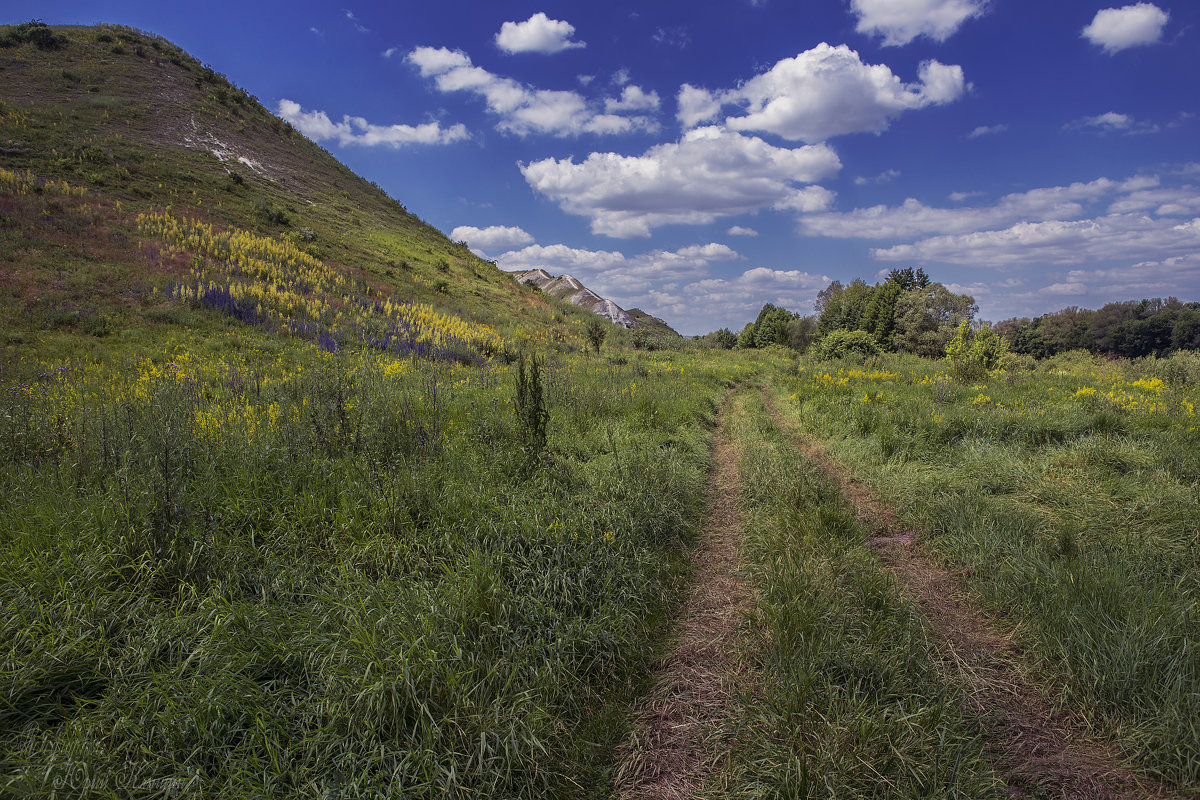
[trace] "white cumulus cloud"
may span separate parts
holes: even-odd
[[[451,231],[450,238],[455,241],[464,241],[474,250],[478,252],[493,252],[530,244],[534,242],[534,237],[520,227],[510,226],[490,226],[482,229],[474,226],[458,226]]]
[[[875,206],[846,212],[809,215],[800,219],[800,230],[805,234],[841,238],[877,238],[908,239],[935,234],[962,234],[982,229],[1009,226],[1019,222],[1075,219],[1086,213],[1086,205],[1106,198],[1148,189],[1157,185],[1158,179],[1150,177],[1137,177],[1124,181],[1101,178],[1087,183],[1079,182],[1064,186],[1047,187],[1006,195],[991,205],[945,208],[927,206],[914,198],[907,199],[899,206]],[[970,197],[972,193],[960,193],[950,198],[959,202]]]
[[[508,53],[531,52],[551,54],[566,50],[586,47],[586,43],[572,40],[575,30],[574,26],[565,21],[549,19],[544,12],[537,12],[524,22],[505,21],[495,37],[496,46]]]
[[[681,87],[677,97],[677,119],[686,127],[693,127],[699,123],[712,121],[720,112],[722,103],[719,98],[707,90],[685,83]]]
[[[1093,219],[1023,222],[1004,229],[934,237],[912,244],[872,250],[872,257],[890,261],[924,260],[989,267],[1002,267],[1026,264],[1054,264],[1063,265],[1123,259],[1143,260],[1189,254],[1200,251],[1200,217],[1186,222],[1131,213],[1109,215]]]
[[[334,123],[324,111],[303,111],[300,104],[286,98],[279,101],[277,114],[306,136],[316,142],[334,139],[342,146],[348,145],[375,146],[384,145],[396,148],[406,145],[419,144],[447,144],[468,138],[468,133],[464,125],[458,123],[444,129],[437,121],[416,125],[398,124],[386,126],[375,125],[360,117],[344,116],[341,122]]]
[[[624,85],[620,99],[608,98],[605,102],[605,108],[607,112],[612,113],[646,111],[656,111],[660,106],[660,97],[654,90],[647,92],[637,85]]]
[[[898,46],[907,44],[922,34],[938,42],[948,39],[966,20],[983,14],[986,4],[985,0],[851,0],[851,8],[859,18],[856,30],[861,33],[884,37],[884,45]]]
[[[756,237],[759,235],[757,230],[751,228],[735,225],[726,230],[728,235],[739,236]]]
[[[739,87],[717,94],[686,85],[680,91],[678,119],[686,125],[710,119],[717,112],[713,107],[733,104],[745,108],[745,115],[727,117],[724,124],[732,130],[765,131],[790,139],[816,143],[840,134],[884,131],[895,117],[907,111],[953,102],[968,89],[961,67],[931,60],[920,64],[917,83],[905,83],[885,65],[864,64],[858,53],[845,45],[833,46],[823,43],[792,58],[780,60],[769,70],[742,83]]]
[[[590,218],[593,233],[622,238],[648,237],[653,227],[671,224],[707,224],[722,216],[731,216],[769,207],[819,210],[829,206],[833,194],[820,187],[808,185],[836,174],[841,165],[836,153],[826,145],[810,145],[792,149],[776,147],[756,138],[712,126],[688,131],[679,142],[656,145],[640,156],[625,156],[615,153],[592,153],[581,162],[550,158],[520,166],[528,185],[557,203],[565,211]]]
[[[417,67],[423,77],[431,78],[440,92],[468,91],[484,99],[489,112],[499,117],[498,129],[521,136],[539,133],[560,136],[578,135],[584,133],[607,134],[657,129],[657,122],[647,115],[629,115],[601,112],[577,92],[536,89],[510,78],[499,76],[475,65],[464,52],[443,48],[417,47],[405,59]],[[651,94],[642,99],[643,106],[648,100]]]
[[[1169,14],[1150,2],[1141,2],[1123,7],[1103,9],[1097,12],[1091,23],[1082,29],[1082,35],[1111,54],[1131,47],[1152,44],[1160,40],[1163,29],[1169,19]]]

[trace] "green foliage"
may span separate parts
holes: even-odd
[[[784,309],[768,303],[761,310],[754,324],[754,347],[763,348],[773,345],[786,345],[788,338],[788,325],[797,315]]]
[[[873,288],[860,279],[856,279],[844,287],[839,281],[835,281],[819,293],[815,305],[818,316],[818,327],[820,335],[824,336],[834,330],[857,330],[870,298]]]
[[[515,393],[513,405],[526,452],[530,460],[535,462],[540,459],[546,445],[548,424],[550,415],[546,406],[541,378],[542,366],[541,360],[535,355],[527,359],[523,354],[517,362],[517,370],[515,382]]]
[[[266,225],[283,226],[289,226],[291,223],[290,217],[283,209],[276,207],[266,199],[259,199],[254,206],[253,212],[256,219],[261,223]]]
[[[598,355],[607,335],[607,327],[603,321],[598,318],[588,320],[585,329],[585,338],[592,346]]]
[[[1200,302],[1183,303],[1174,297],[1110,303],[1096,310],[1071,307],[1035,318],[1009,319],[998,324],[997,329],[1015,352],[1046,358],[1075,349],[1085,349],[1095,353],[1109,353],[1129,358],[1169,355],[1175,351],[1200,349]]]
[[[755,327],[753,322],[749,322],[738,335],[736,345],[737,349],[749,349],[754,347],[755,335]]]
[[[815,306],[818,316],[817,327],[820,335],[825,336],[836,330],[852,331],[857,330],[870,333],[881,351],[899,349],[931,357],[940,357],[960,319],[972,319],[977,309],[971,296],[953,294],[940,283],[932,283],[924,270],[911,268],[891,270],[884,282],[870,286],[858,278],[846,287],[836,280],[819,293]]]
[[[812,316],[796,317],[787,324],[787,345],[792,349],[800,353],[806,353],[817,337],[817,327],[816,318]]]
[[[733,333],[729,328],[721,328],[716,331],[706,334],[704,338],[710,347],[727,350],[732,349],[738,344],[738,335]]]
[[[62,49],[67,43],[67,38],[61,34],[55,34],[49,26],[39,20],[32,20],[16,25],[0,26],[0,48],[7,48],[17,46],[26,43],[32,43],[38,48],[44,50],[55,50]]]
[[[929,358],[940,358],[961,323],[972,320],[978,309],[971,296],[953,294],[941,283],[930,283],[924,286],[905,291],[896,300],[894,341],[896,349]]]
[[[864,331],[835,329],[820,340],[819,357],[825,360],[843,358],[855,354],[865,357],[879,354],[880,350],[874,336]]]
[[[769,303],[763,306],[754,322],[748,323],[736,340],[736,347],[744,349],[753,348],[765,348],[775,345],[789,345],[789,327],[793,321],[798,320],[798,315]]]
[[[972,331],[970,323],[964,320],[959,326],[955,336],[946,346],[945,355],[950,364],[953,377],[961,383],[979,380],[987,376],[990,371],[1000,367],[1007,350],[1004,340],[995,334],[988,325],[977,331]]]

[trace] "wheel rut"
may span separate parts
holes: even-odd
[[[987,756],[1013,798],[1048,797],[1088,800],[1114,800],[1118,798],[1181,798],[1167,785],[1128,768],[1115,745],[1090,731],[1078,716],[1051,703],[1044,688],[1028,678],[1017,645],[971,606],[957,574],[938,565],[917,540],[917,532],[900,524],[892,510],[878,500],[870,489],[855,481],[844,465],[830,457],[819,443],[784,422],[764,389],[763,396],[772,419],[790,437],[800,452],[824,470],[837,484],[871,534],[870,545],[927,622],[946,675],[966,688],[963,710],[977,721],[984,733]]]
[[[731,403],[726,402],[714,440],[714,467],[707,489],[704,521],[698,541],[689,555],[694,577],[667,652],[656,667],[654,686],[634,711],[633,733],[619,750],[614,794],[623,800],[691,798],[699,796],[725,759],[723,752],[712,744],[714,735],[728,714],[731,702],[748,675],[739,644],[739,625],[754,601],[740,571],[739,540],[740,449],[728,434],[726,421]]]

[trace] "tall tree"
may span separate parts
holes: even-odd
[[[896,327],[894,337],[895,344],[898,349],[932,358],[941,357],[960,324],[972,321],[979,310],[972,297],[953,293],[942,284],[934,282],[902,293],[896,302]]]

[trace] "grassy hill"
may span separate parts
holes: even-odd
[[[423,222],[373,184],[364,181],[220,74],[160,37],[119,26],[49,28],[29,23],[0,32],[0,197],[0,259],[5,265],[0,316],[9,360],[16,349],[76,347],[75,334],[145,338],[145,332],[181,323],[190,329],[212,327],[215,302],[172,302],[171,287],[196,280],[250,283],[246,270],[228,269],[231,251],[201,247],[185,235],[206,224],[211,235],[234,234],[314,260],[334,281],[337,297],[317,297],[320,287],[302,287],[311,300],[345,306],[390,301],[433,305],[439,311],[495,330],[504,338],[570,339],[578,334],[566,322],[579,316],[516,284],[510,277]],[[140,214],[168,214],[171,220],[148,229]],[[279,328],[281,314],[259,313],[260,318]],[[184,230],[171,241],[165,231]]]

